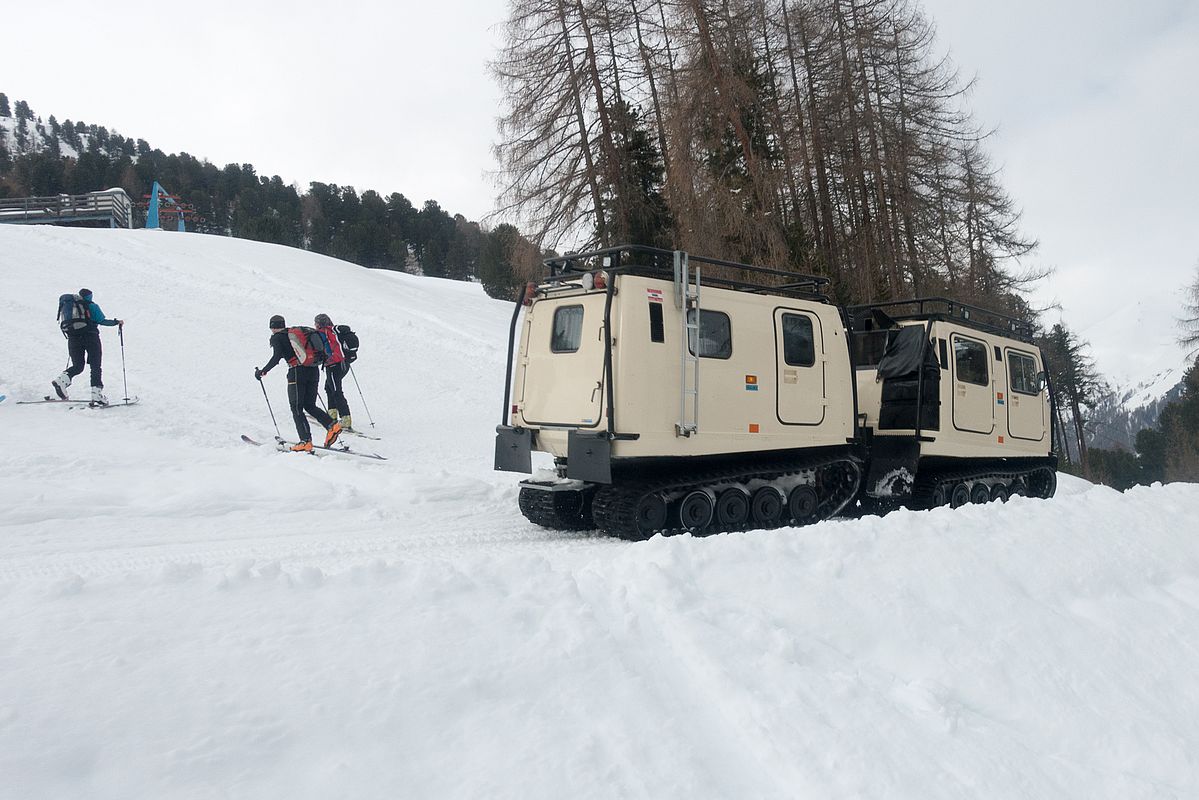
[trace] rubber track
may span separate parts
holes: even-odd
[[[934,507],[932,501],[935,491],[940,486],[945,486],[947,500],[953,485],[960,482],[973,482],[982,480],[997,479],[1009,484],[1016,478],[1023,478],[1030,494],[1032,487],[1031,476],[1038,471],[1052,469],[1044,464],[1024,468],[1009,470],[972,470],[966,469],[949,472],[943,471],[920,475],[912,492],[911,508],[928,509]]]
[[[680,493],[723,483],[744,483],[756,480],[772,483],[786,477],[800,475],[806,472],[825,471],[824,480],[819,481],[820,489],[835,484],[836,492],[821,497],[816,516],[804,525],[832,517],[844,508],[856,495],[862,476],[861,468],[856,460],[843,455],[830,456],[815,456],[799,460],[783,468],[774,467],[768,471],[757,471],[734,468],[715,470],[682,480],[665,479],[650,483],[605,486],[598,490],[592,504],[592,515],[598,528],[627,540],[642,540],[650,537],[638,530],[635,513],[638,502],[647,494],[653,492]],[[713,517],[713,522],[701,531],[693,531],[697,536],[737,530],[759,529],[763,527],[751,519],[739,527],[721,526]],[[774,527],[784,527],[796,524],[790,518],[784,497],[784,512]],[[686,528],[672,527],[657,531],[667,535],[688,532]],[[807,485],[817,484],[813,475]],[[850,477],[840,470],[847,470]]]
[[[533,523],[550,529],[569,531],[595,529],[595,524],[591,515],[587,497],[584,490],[574,491],[548,491],[523,487],[518,494],[518,505],[523,515]],[[583,493],[581,512],[576,496]]]

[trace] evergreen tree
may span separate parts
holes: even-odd
[[[3,93],[0,93],[0,117],[11,117],[12,113],[7,95]]]
[[[1038,342],[1047,363],[1058,408],[1066,410],[1072,419],[1073,439],[1069,443],[1078,454],[1084,475],[1089,475],[1088,454],[1085,432],[1086,417],[1083,409],[1092,410],[1098,401],[1103,384],[1086,349],[1088,345],[1062,324],[1058,323]]]

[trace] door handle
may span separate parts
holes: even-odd
[[[591,395],[591,402],[595,402],[595,394],[602,389],[602,381],[597,381],[597,384]]]

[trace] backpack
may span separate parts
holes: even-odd
[[[360,342],[358,337],[348,325],[338,325],[335,329],[344,355],[347,363],[352,363],[357,357],[357,349],[359,348]]]
[[[292,366],[318,366],[325,363],[333,353],[326,335],[316,329],[301,326],[287,328],[288,338],[296,358],[289,358],[288,363]]]
[[[84,301],[81,296],[73,294],[64,294],[59,297],[57,318],[59,322],[61,331],[65,334],[82,330],[92,323],[89,304]]]

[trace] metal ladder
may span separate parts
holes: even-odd
[[[681,330],[680,369],[680,413],[676,428],[676,436],[687,437],[698,431],[699,412],[701,325],[700,300],[701,296],[701,268],[697,266],[694,273],[694,287],[691,281],[688,254],[682,251],[674,251],[674,264],[675,307],[680,310]],[[694,331],[695,353],[691,353],[690,342]],[[689,313],[695,311],[695,323],[688,321]]]

